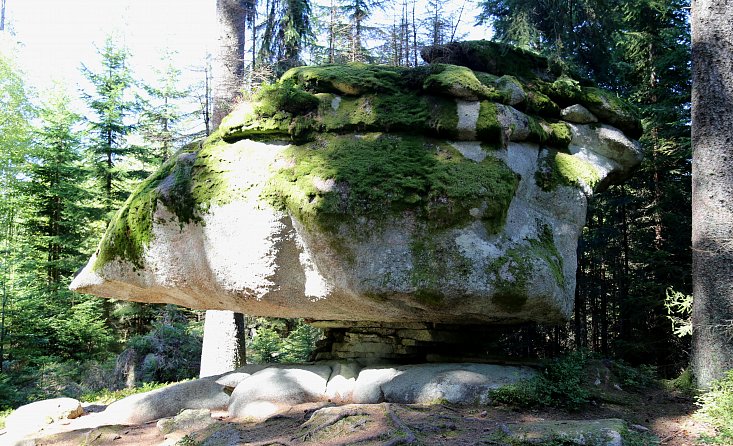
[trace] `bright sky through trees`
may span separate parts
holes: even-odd
[[[103,44],[105,36],[111,33],[119,35],[131,52],[133,68],[138,78],[148,79],[151,74],[151,67],[159,63],[163,49],[168,48],[177,51],[177,65],[183,68],[202,64],[208,47],[212,49],[216,33],[214,29],[215,0],[7,0],[7,25],[15,34],[15,40],[21,43],[20,60],[29,84],[44,87],[53,79],[62,80],[71,86],[84,81],[78,70],[81,63],[93,66],[98,60],[96,48]],[[473,0],[466,0],[459,29],[471,39],[490,38],[488,27],[474,27],[477,10]],[[382,26],[391,26],[395,9],[401,8],[401,2],[385,2],[384,11],[375,11],[373,19]],[[418,0],[416,7],[418,19],[426,12],[427,0]],[[447,11],[458,11],[463,5],[463,1],[453,1],[445,5]]]
[[[187,66],[201,63],[206,53],[206,48],[215,35],[213,31],[214,1],[191,0],[7,0],[7,15],[9,28],[16,33],[15,39],[21,43],[20,61],[31,83],[40,86],[45,85],[50,79],[61,79],[73,84],[81,80],[78,68],[82,62],[89,65],[98,60],[95,46],[102,46],[106,34],[117,33],[133,54],[133,70],[143,77],[148,77],[150,67],[159,63],[162,50],[166,47],[177,50],[180,66]]]

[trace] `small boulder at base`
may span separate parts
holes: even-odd
[[[535,370],[525,367],[507,366],[488,364],[427,364],[402,366],[397,369],[400,373],[391,380],[381,386],[386,401],[409,404],[418,403],[427,404],[437,402],[448,402],[454,404],[487,404],[489,400],[489,391],[530,378],[536,375]]]
[[[625,421],[618,419],[599,419],[597,420],[567,420],[514,423],[506,424],[502,430],[496,434],[524,444],[550,444],[553,440],[564,445],[593,446],[623,446],[622,433],[628,430]]]
[[[332,373],[331,367],[324,365],[289,365],[281,367],[275,366],[257,372],[237,385],[232,394],[228,408],[229,414],[232,418],[251,420],[259,420],[267,418],[275,413],[280,409],[304,403],[322,401],[326,399],[327,382]]]
[[[46,425],[58,420],[69,419],[74,419],[84,414],[83,406],[78,400],[70,398],[55,398],[35,402],[19,407],[8,416],[5,421],[7,427],[7,431],[11,434],[23,434],[35,431]]]
[[[144,423],[162,418],[173,417],[186,409],[206,409],[213,410],[226,408],[229,401],[229,396],[224,390],[224,386],[218,384],[212,379],[199,379],[175,384],[148,392],[132,395],[109,405],[100,415],[111,424],[122,424],[131,425]]]

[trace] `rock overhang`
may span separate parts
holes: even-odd
[[[95,294],[132,300],[176,303],[196,308],[227,309],[258,315],[332,320],[403,321],[451,323],[553,322],[569,317],[572,311],[577,239],[584,223],[587,196],[630,173],[642,158],[637,138],[641,129],[633,108],[616,96],[556,71],[543,58],[488,42],[466,42],[424,52],[425,59],[452,62],[492,60],[474,55],[483,46],[487,52],[507,51],[503,57],[534,61],[532,67],[483,62],[484,71],[444,62],[411,69],[360,64],[293,68],[274,84],[263,88],[251,102],[240,104],[207,141],[186,148],[140,186],[114,218],[97,253],[71,287]]]

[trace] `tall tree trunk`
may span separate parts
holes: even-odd
[[[217,128],[223,119],[231,110],[243,84],[244,78],[244,45],[246,26],[246,9],[240,0],[217,0],[217,17],[219,33],[216,58],[213,65],[213,99],[212,128]],[[230,371],[246,363],[244,315],[230,311],[207,310],[206,314],[200,372],[201,376],[209,376]]]
[[[230,311],[214,310],[207,310],[204,325],[204,335],[200,371],[200,377],[213,376],[233,370],[245,364],[246,355],[244,337],[245,328],[244,315]]]
[[[240,0],[217,0],[216,4],[217,10],[217,20],[219,33],[213,69],[213,100],[212,127],[216,128],[224,117],[230,112],[243,85],[244,73],[244,54],[245,10]]]
[[[412,11],[412,18],[413,40],[413,46],[414,64],[413,66],[417,67],[418,63],[417,39],[416,18],[415,12],[416,4],[416,0],[413,0]]]
[[[329,33],[329,63],[335,63],[335,27],[336,5],[334,0],[331,0],[330,10]]]
[[[692,4],[692,139],[693,149],[692,178],[692,235],[693,257],[693,368],[698,384],[704,387],[733,367],[733,127],[733,0],[694,0]]]
[[[0,11],[0,32],[5,30],[6,9],[6,0],[1,0]]]

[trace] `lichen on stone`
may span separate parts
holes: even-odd
[[[527,300],[527,289],[529,285],[529,281],[537,267],[535,263],[539,260],[545,264],[550,271],[558,287],[564,288],[566,284],[563,263],[563,259],[556,246],[552,230],[547,224],[537,221],[536,223],[539,233],[536,237],[526,239],[514,247],[507,250],[506,254],[490,263],[487,267],[487,272],[494,277],[493,284],[496,291],[492,300],[501,310],[511,314],[521,311]]]

